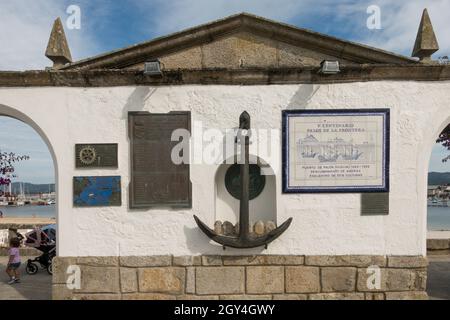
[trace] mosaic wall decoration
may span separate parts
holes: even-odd
[[[75,207],[89,207],[112,206],[121,206],[121,176],[106,176],[104,177],[74,177],[73,182],[73,203]]]

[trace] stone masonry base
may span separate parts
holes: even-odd
[[[175,299],[184,300],[206,299],[221,300],[280,300],[294,299],[299,300],[350,299],[357,300],[426,299],[427,259],[423,257],[397,256],[386,257],[382,256],[193,256],[183,257],[161,256],[149,256],[145,257],[102,257],[54,258],[53,298],[57,300],[75,299],[88,300],[102,299],[147,300]],[[70,265],[79,267],[79,289],[69,290],[66,284],[68,278],[67,269]],[[376,280],[369,278],[375,274],[378,266],[379,284],[376,289],[366,283],[377,284]]]

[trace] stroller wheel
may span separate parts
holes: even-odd
[[[28,261],[26,268],[26,270],[27,274],[31,275],[35,275],[38,271],[39,268],[38,267],[35,263],[29,262]]]
[[[47,271],[49,275],[53,275],[52,264],[53,263],[50,263],[47,268]]]

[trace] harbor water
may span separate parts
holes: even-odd
[[[4,217],[35,217],[33,216],[44,218],[56,218],[56,205],[50,205],[48,206],[29,206],[9,207],[11,206],[5,207],[0,207],[0,209],[3,213]]]
[[[428,226],[428,230],[433,231],[435,231],[450,230],[450,207],[446,207],[428,206],[428,212],[427,216]]]
[[[56,218],[56,208],[55,204],[50,206],[33,206],[11,207],[0,207],[0,210],[3,212],[5,217],[32,217],[34,216],[39,217],[52,218]],[[428,224],[428,230],[436,231],[445,230],[450,230],[450,207],[438,207],[428,206],[428,214],[427,218]]]

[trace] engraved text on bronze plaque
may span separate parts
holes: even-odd
[[[171,141],[173,131],[177,129],[185,129],[190,131],[190,112],[173,112],[166,114],[153,114],[145,112],[129,112],[129,130],[131,146],[131,172],[130,195],[130,207],[135,209],[157,207],[190,208],[192,200],[189,164],[174,164],[171,157],[173,147],[180,143],[180,141]]]

